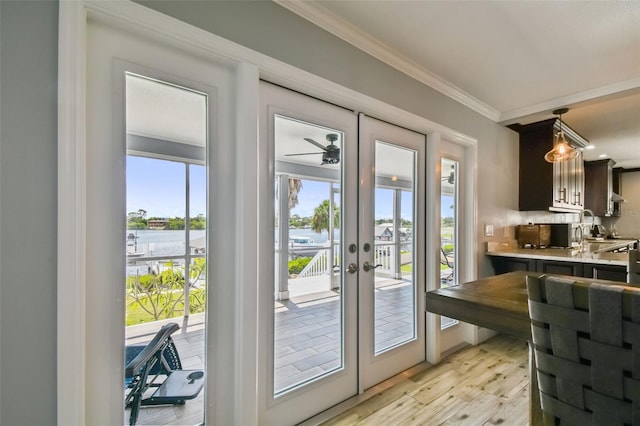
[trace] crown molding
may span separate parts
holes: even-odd
[[[585,91],[549,100],[538,104],[503,112],[500,116],[499,123],[506,123],[519,118],[541,113],[549,113],[555,109],[562,107],[571,107],[577,104],[623,93],[629,91],[640,89],[640,78],[633,79],[590,90]]]
[[[313,2],[294,0],[272,0],[277,4],[307,20],[361,50],[403,73],[415,79],[450,98],[464,105],[480,114],[496,122],[500,120],[501,116],[500,112],[467,93],[394,50],[389,46],[374,38],[325,8]]]

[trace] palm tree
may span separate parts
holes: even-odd
[[[317,233],[321,233],[322,230],[325,229],[329,232],[329,222],[330,200],[324,200],[314,209],[314,213],[311,219],[311,226]],[[339,208],[335,206],[334,211],[333,226],[339,226]],[[328,238],[331,238],[330,234]]]
[[[290,210],[294,208],[299,202],[298,198],[298,194],[303,187],[301,179],[289,178],[288,181],[288,206]]]

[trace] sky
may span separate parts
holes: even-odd
[[[329,198],[329,183],[309,180],[303,180],[303,186],[298,196],[299,200],[299,204],[291,210],[291,215],[297,214],[302,217],[313,216],[313,210],[324,200]],[[385,189],[376,189],[376,210],[375,219],[393,218],[393,206],[392,191]],[[407,192],[404,192],[401,207],[401,218],[411,220],[411,198]],[[453,212],[452,208],[453,202],[453,198],[448,196],[443,196],[441,210],[443,217],[453,217]]]
[[[127,156],[126,172],[127,176],[127,213],[141,209],[147,212],[146,217],[185,217],[185,193],[186,167],[184,163],[167,161],[134,156]],[[190,165],[190,202],[191,208],[190,217],[195,217],[199,214],[206,215],[206,170],[204,166]]]
[[[182,163],[132,156],[127,156],[127,213],[142,209],[147,212],[146,217],[185,217],[185,182],[186,166]],[[299,204],[291,210],[291,215],[297,214],[303,217],[312,216],[315,208],[324,200],[329,198],[329,183],[309,180],[303,180],[303,187],[299,194]],[[190,217],[194,217],[199,214],[206,215],[206,170],[204,166],[190,165],[190,196],[191,210]],[[376,200],[376,219],[393,217],[392,191],[384,189],[377,189],[375,194]],[[411,219],[411,198],[408,193],[404,193],[401,208],[403,219]],[[444,196],[442,200],[442,217],[454,216],[451,209],[453,198]]]

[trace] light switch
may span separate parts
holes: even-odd
[[[494,235],[494,226],[490,224],[485,224],[485,236],[489,237]]]

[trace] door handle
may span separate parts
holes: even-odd
[[[347,266],[346,271],[347,272],[353,274],[357,272],[358,271],[358,267],[356,263],[351,263]]]
[[[374,266],[373,266],[367,261],[365,261],[363,265],[363,270],[366,272],[377,268],[383,266],[382,264],[377,264]]]

